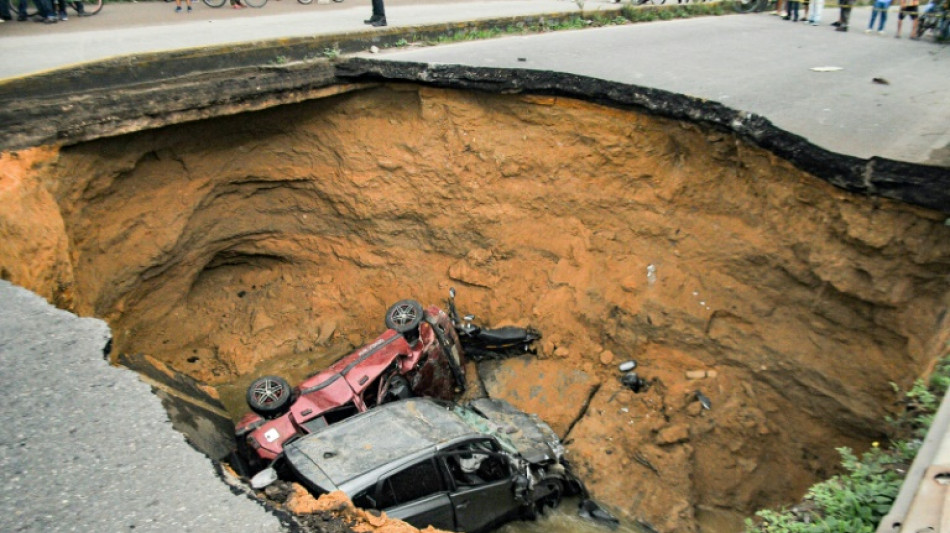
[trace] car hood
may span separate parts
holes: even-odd
[[[483,398],[470,402],[468,406],[487,418],[492,426],[489,430],[501,440],[510,442],[520,455],[529,463],[540,464],[557,463],[563,458],[564,448],[555,432],[536,415],[528,414],[518,410],[506,401],[497,399]]]

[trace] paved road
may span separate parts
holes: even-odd
[[[893,39],[897,17],[890,16],[885,36],[863,34],[871,10],[855,9],[851,33],[835,32],[826,24],[837,16],[837,9],[825,9],[825,26],[811,27],[765,14],[712,17],[498,39],[456,45],[406,50],[374,57],[398,60],[558,70],[685,93],[763,115],[781,127],[826,148],[861,157],[879,156],[905,161],[950,166],[950,48],[926,40]],[[108,4],[100,15],[57,24],[7,23],[0,26],[0,79],[118,55],[290,37],[335,34],[365,30],[362,20],[369,14],[369,2],[349,0],[342,3],[302,5],[290,0],[272,1],[262,10],[211,9],[198,1],[193,14],[175,14],[171,3]],[[547,13],[577,12],[577,4],[570,0],[388,0],[386,9],[391,27]],[[616,8],[610,0],[586,0],[586,11]],[[837,72],[814,72],[813,67],[841,67]],[[873,78],[887,79],[888,85],[874,84]]]
[[[132,371],[111,366],[104,360],[103,349],[110,335],[107,325],[99,320],[82,318],[54,308],[34,294],[0,280],[0,378],[4,391],[2,407],[5,422],[0,425],[0,532],[44,532],[63,531],[92,532],[144,531],[151,532],[276,532],[284,530],[277,518],[249,499],[234,495],[214,473],[210,460],[194,451],[168,422],[168,415],[155,395]]]
[[[393,60],[566,71],[598,78],[658,88],[717,101],[734,108],[762,114],[782,128],[831,150],[861,157],[882,156],[898,160],[950,166],[950,47],[923,40],[895,39],[896,17],[889,18],[885,36],[863,34],[871,12],[867,8],[854,10],[852,32],[835,32],[830,26],[812,27],[764,14],[710,17],[508,38],[388,53],[382,57]],[[815,72],[812,67],[841,67],[835,72]],[[825,11],[824,20],[835,20],[837,9]],[[889,81],[888,85],[872,83],[875,77]]]
[[[339,34],[367,30],[362,21],[370,16],[371,10],[368,0],[350,0],[340,3],[302,5],[293,0],[269,2],[263,9],[212,9],[197,1],[192,14],[176,14],[172,3],[158,2],[107,4],[98,15],[50,25],[27,22],[7,22],[0,27],[0,79],[24,75],[67,65],[129,54],[290,37]],[[579,11],[573,0],[386,0],[386,10],[389,27],[400,27],[523,15]],[[606,0],[587,0],[586,9],[593,10],[615,5]]]

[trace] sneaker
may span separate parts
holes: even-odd
[[[836,31],[842,32],[846,32],[848,31],[848,27],[839,25],[835,30]]]
[[[182,8],[181,6],[177,6],[175,10],[176,13],[178,13],[182,12]]]
[[[869,34],[873,33],[873,30],[871,28],[867,28],[869,29],[864,30],[864,33]]]
[[[46,18],[46,19],[42,21],[47,24],[53,24],[57,22],[57,18],[56,17],[51,15]]]
[[[65,12],[61,12],[59,15],[59,20],[62,21],[67,21],[68,19],[68,17],[66,13]]]
[[[187,6],[187,12],[192,12],[192,6]]]
[[[885,35],[885,31],[881,30],[880,31],[879,29],[878,34],[882,36]]]
[[[387,26],[387,22],[385,18],[380,18],[370,24],[375,27],[380,27]]]

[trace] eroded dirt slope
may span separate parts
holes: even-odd
[[[574,460],[596,497],[662,531],[693,531],[698,511],[751,508],[790,500],[836,465],[834,445],[865,446],[881,433],[880,421],[892,398],[890,380],[904,385],[925,370],[941,345],[950,267],[950,231],[936,212],[843,193],[728,134],[683,123],[566,99],[465,93],[412,86],[384,86],[312,102],[83,144],[46,155],[12,186],[9,172],[33,154],[4,159],[3,200],[24,189],[43,210],[28,227],[65,228],[55,254],[37,258],[25,244],[3,247],[0,263],[31,268],[7,271],[13,280],[49,297],[67,291],[76,310],[109,319],[120,351],[146,353],[203,381],[236,392],[263,369],[298,378],[379,332],[385,307],[405,297],[438,304],[452,284],[460,289],[459,305],[488,323],[532,324],[545,333],[540,362],[561,372],[518,370],[552,401],[513,400],[560,424]],[[620,388],[616,362],[635,358],[652,386],[640,395]],[[590,398],[558,393],[557,375],[582,373]],[[696,400],[696,389],[712,400],[707,411]],[[713,370],[704,379],[687,379],[687,372]],[[4,217],[4,240],[17,227]],[[239,409],[239,391],[225,401]]]

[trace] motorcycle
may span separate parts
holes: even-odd
[[[467,357],[476,361],[509,357],[527,353],[535,353],[534,342],[541,338],[541,333],[531,327],[525,328],[513,326],[508,326],[497,328],[487,328],[474,324],[475,315],[470,315],[459,316],[455,303],[456,292],[453,286],[449,291],[448,310],[449,317],[455,329]]]

